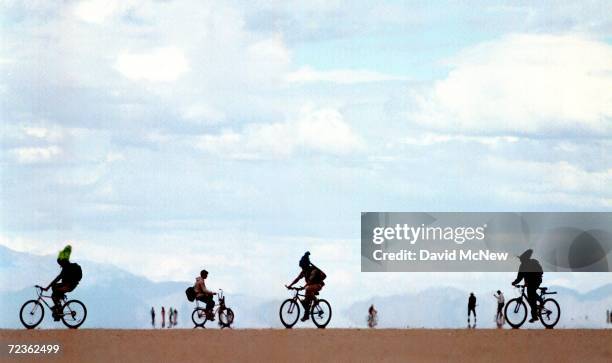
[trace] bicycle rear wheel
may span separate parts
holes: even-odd
[[[20,320],[23,325],[28,329],[32,329],[40,324],[44,316],[44,307],[39,301],[35,300],[29,300],[23,304],[20,310]]]
[[[195,325],[195,327],[204,327],[205,324],[207,320],[206,312],[204,308],[195,308],[193,312],[191,317],[193,322]]]
[[[324,328],[328,325],[330,321],[332,316],[332,311],[331,306],[325,299],[321,299],[314,302],[311,311],[311,317],[314,324],[319,328]]]
[[[544,300],[539,312],[540,320],[544,326],[548,329],[552,329],[558,322],[561,314],[561,310],[559,305],[556,300],[550,298]]]
[[[521,298],[516,298],[510,300],[505,307],[504,313],[506,320],[512,328],[516,329],[520,327],[525,321],[527,317],[527,306]]]
[[[300,314],[300,309],[299,305],[295,300],[291,299],[286,299],[281,305],[279,312],[279,316],[281,321],[284,326],[288,329],[292,328],[297,322],[299,318]]]
[[[87,314],[87,310],[84,304],[78,300],[69,300],[63,305],[62,312],[61,320],[68,328],[75,329],[81,326],[84,322],[86,318]]]

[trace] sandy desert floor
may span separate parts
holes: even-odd
[[[0,330],[0,341],[3,345],[0,361],[33,361],[33,356],[6,355],[6,344],[45,343],[61,343],[62,353],[55,357],[47,355],[36,360],[64,362],[188,362],[203,361],[226,362],[307,362],[320,361],[347,362],[422,362],[427,361],[540,362],[612,362],[612,330],[392,330],[333,329],[257,330],[183,330],[107,330],[85,329],[81,330]]]

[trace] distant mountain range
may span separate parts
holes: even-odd
[[[96,263],[89,261],[78,261],[84,272],[84,277],[76,291],[69,296],[82,300],[88,307],[88,316],[84,328],[150,328],[150,307],[155,307],[159,327],[161,306],[171,306],[179,311],[178,328],[192,328],[191,315],[194,305],[186,300],[183,290],[193,282],[154,282],[144,277],[135,275],[112,265]],[[466,326],[466,302],[468,293],[458,288],[430,288],[417,293],[372,298],[352,303],[348,307],[334,306],[334,315],[330,327],[365,327],[367,308],[373,303],[379,312],[379,328],[414,328],[461,328]],[[0,316],[0,328],[21,328],[18,315],[21,305],[27,300],[35,297],[34,284],[47,284],[60,272],[53,256],[41,256],[15,251],[0,245],[0,306],[3,312]],[[612,283],[584,294],[563,287],[550,287],[560,293],[555,297],[562,306],[562,317],[559,327],[572,328],[597,328],[612,327],[606,323],[605,316],[606,309],[612,309]],[[276,328],[281,327],[278,315],[280,300],[229,294],[226,303],[236,312],[235,328]],[[478,296],[478,327],[493,328],[496,302],[493,296]],[[53,322],[48,312],[41,327],[45,328],[62,327],[61,323]],[[513,297],[509,289],[506,293],[507,300]],[[298,326],[312,327],[310,323]]]

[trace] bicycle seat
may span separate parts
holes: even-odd
[[[315,292],[314,296],[315,295],[319,295],[319,292]]]
[[[539,288],[542,292],[546,292],[548,288],[546,287],[541,287]]]

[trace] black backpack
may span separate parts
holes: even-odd
[[[191,302],[193,302],[194,301],[196,297],[196,293],[194,287],[188,287],[185,291],[187,299]]]
[[[66,279],[68,282],[75,283],[75,284],[80,282],[82,278],[82,270],[79,264],[75,263],[70,263],[70,264],[67,268],[66,275]]]
[[[317,267],[313,264],[311,264],[314,269],[311,276],[312,276],[312,281],[316,283],[323,284],[324,286],[324,280],[325,280],[327,276],[321,269]]]

